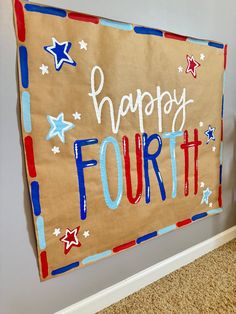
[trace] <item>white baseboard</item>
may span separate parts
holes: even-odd
[[[159,279],[202,256],[236,237],[236,226],[234,226],[209,239],[191,247],[146,269],[126,279],[91,296],[68,307],[54,314],[93,314],[113,304],[135,292]]]

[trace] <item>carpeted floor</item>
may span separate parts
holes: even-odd
[[[167,276],[135,293],[115,304],[100,312],[100,314],[127,314],[176,313],[180,314],[211,313],[228,313],[226,314],[236,313],[236,238],[226,244]]]

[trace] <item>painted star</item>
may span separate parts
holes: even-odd
[[[87,43],[83,40],[79,42],[80,47],[81,51],[83,49],[87,50]]]
[[[64,242],[64,253],[67,255],[73,246],[78,247],[82,246],[81,245],[81,243],[79,241],[77,236],[80,228],[78,225],[78,227],[72,230],[71,231],[68,227],[66,230],[66,234],[62,237],[60,239],[61,242]]]
[[[59,42],[53,37],[52,39],[53,43],[53,45],[51,46],[44,46],[44,49],[48,52],[54,56],[54,62],[56,70],[59,71],[64,63],[67,63],[73,65],[71,66],[76,66],[76,62],[70,57],[68,53],[70,49],[72,44],[71,43],[66,41],[61,43]]]
[[[211,201],[209,204],[210,209],[211,207],[212,209],[212,205],[213,205]]]
[[[90,236],[90,232],[91,231],[87,230],[85,232],[84,230],[83,236],[86,238]]]
[[[50,150],[55,154],[61,153],[60,152],[60,148],[56,146],[55,146]]]
[[[208,138],[207,143],[207,145],[210,141],[211,140],[215,141],[215,137],[214,132],[216,128],[214,127],[212,128],[210,124],[208,127],[208,131],[207,129],[204,133]]]
[[[48,74],[49,73],[48,68],[48,66],[47,66],[43,64],[42,64],[40,68],[39,67],[40,71],[41,69],[42,75]]]
[[[189,55],[186,56],[187,62],[186,74],[187,73],[191,73],[195,79],[197,76],[196,70],[199,66],[200,68],[200,63],[199,63],[195,60],[193,56],[190,57]]]
[[[200,55],[200,60],[204,60],[205,58],[205,56],[202,52]]]
[[[60,228],[55,228],[53,234],[54,235],[57,237],[60,233],[61,233]]]
[[[208,201],[209,197],[212,193],[212,192],[207,186],[207,189],[205,190],[203,190],[203,196],[201,202],[202,205],[204,203],[208,204]]]
[[[203,126],[203,122],[201,120],[199,123],[200,128],[201,127]]]
[[[205,183],[204,182],[200,182],[200,186],[202,189],[205,185]]]
[[[80,120],[81,118],[81,113],[75,112],[73,115],[74,119],[76,120]]]
[[[46,139],[49,140],[57,135],[64,144],[65,142],[65,137],[64,133],[69,130],[73,128],[74,128],[74,124],[70,122],[64,120],[64,113],[60,113],[56,118],[49,115],[47,117],[48,121],[50,125],[50,129]]]
[[[180,66],[178,68],[179,73],[182,72],[183,72],[183,68],[184,67]]]
[[[213,146],[212,149],[213,152],[217,151],[216,150],[216,146]]]

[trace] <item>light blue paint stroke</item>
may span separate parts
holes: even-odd
[[[115,28],[123,30],[129,31],[133,30],[133,25],[131,24],[124,23],[110,20],[104,19],[100,19],[100,23],[101,25]]]
[[[176,160],[175,152],[176,142],[176,137],[182,136],[184,132],[180,131],[175,131],[177,132],[171,132],[163,133],[163,138],[167,138],[170,139],[170,155],[171,159],[172,175],[172,197],[173,199],[176,198],[177,190],[177,179]]]
[[[104,139],[100,147],[100,168],[101,178],[103,189],[103,190],[105,201],[108,207],[113,210],[117,208],[120,203],[122,197],[123,191],[123,181],[122,164],[121,155],[119,145],[116,139],[110,136]],[[107,146],[108,144],[112,144],[115,150],[116,159],[118,176],[118,181],[117,196],[115,200],[114,201],[111,199],[109,190],[107,174],[106,165],[106,154]]]
[[[87,264],[93,262],[94,262],[101,259],[106,257],[112,254],[112,251],[110,250],[108,250],[103,252],[87,257],[82,260],[82,264]]]
[[[192,38],[187,38],[187,41],[193,43],[197,44],[202,45],[208,46],[208,41],[207,40],[203,40]]]
[[[214,214],[221,213],[223,210],[223,208],[219,208],[210,210],[207,211],[208,215],[213,215]]]
[[[39,246],[41,250],[45,249],[46,247],[45,237],[44,226],[44,220],[42,216],[39,216],[37,219],[36,223],[37,225],[37,229],[39,242]]]
[[[176,229],[176,225],[174,224],[172,225],[170,225],[166,227],[159,230],[158,229],[158,233],[159,235],[164,234],[171,231]]]
[[[221,140],[220,149],[220,163],[222,166],[223,160],[223,143]]]
[[[30,133],[32,130],[31,120],[30,107],[30,96],[29,92],[25,91],[23,91],[22,94],[22,107],[23,123],[24,129],[26,133]]]

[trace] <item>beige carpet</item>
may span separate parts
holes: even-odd
[[[115,304],[100,312],[100,314],[121,314],[166,313],[190,314],[201,313],[236,313],[236,238],[226,244],[202,257],[190,264],[176,271],[154,283],[135,293]]]

